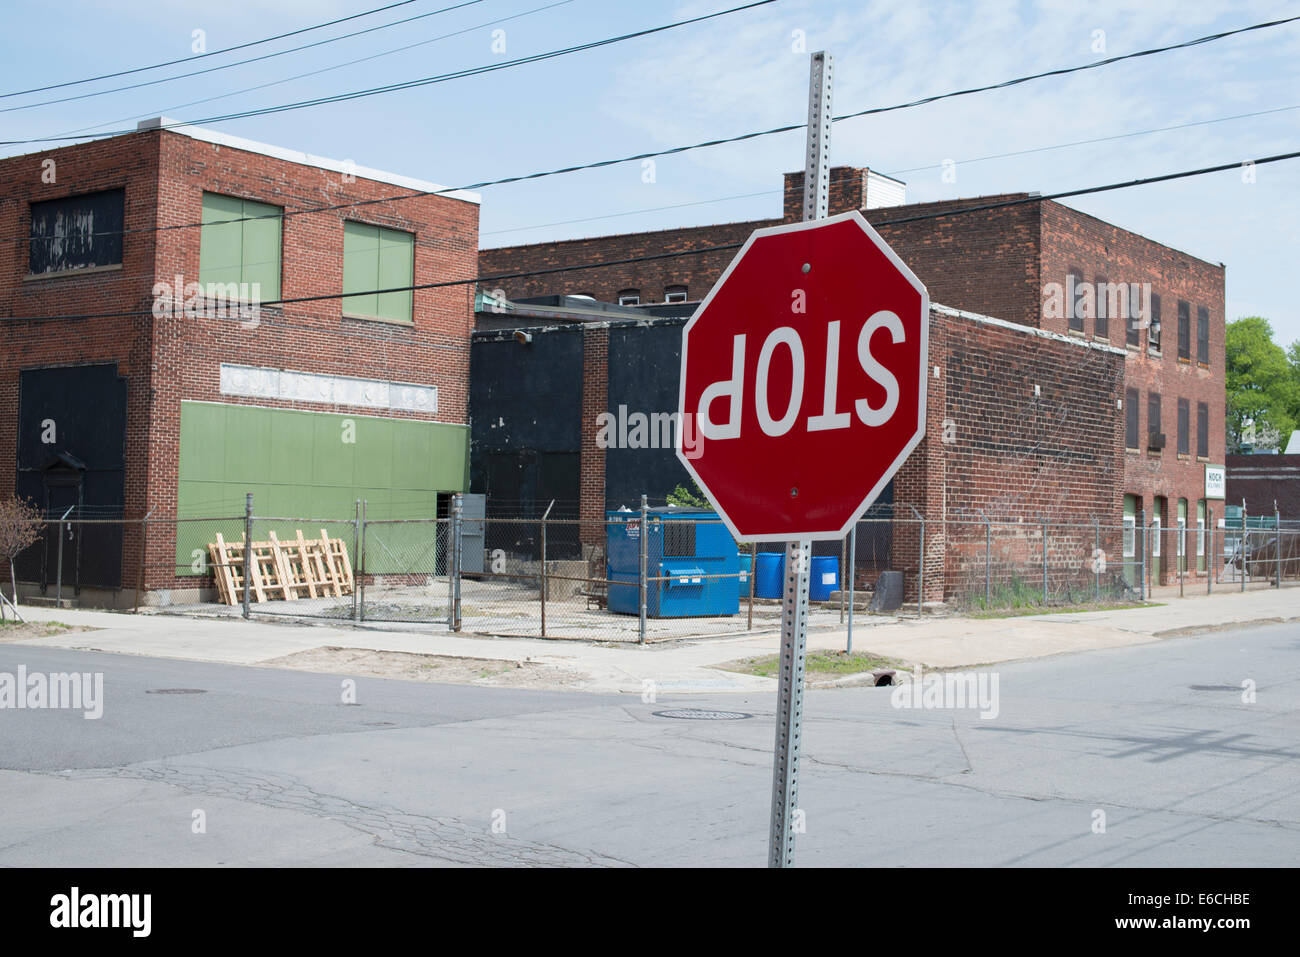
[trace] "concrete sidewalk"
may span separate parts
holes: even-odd
[[[642,694],[651,680],[657,694],[770,689],[774,680],[719,670],[717,666],[743,658],[776,654],[780,637],[770,634],[638,646],[522,638],[478,637],[432,629],[426,632],[378,630],[378,626],[340,627],[25,607],[22,614],[30,621],[51,621],[97,629],[29,640],[36,645],[257,666],[296,653],[332,647],[541,664],[564,676],[563,687],[585,691]],[[1164,606],[1107,611],[980,620],[954,617],[923,620],[876,619],[865,615],[855,620],[854,649],[933,667],[954,668],[1152,642],[1198,631],[1244,624],[1300,621],[1300,587],[1167,598]],[[841,629],[810,633],[809,650],[844,649],[847,633]]]

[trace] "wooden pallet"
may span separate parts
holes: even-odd
[[[241,604],[243,600],[245,569],[251,569],[250,600],[260,602],[351,595],[354,588],[354,580],[345,541],[331,537],[322,528],[319,539],[306,539],[299,528],[295,538],[282,542],[273,530],[269,541],[252,543],[252,562],[246,563],[245,542],[227,542],[219,532],[208,548],[219,600],[228,605]]]

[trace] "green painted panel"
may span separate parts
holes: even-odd
[[[366,224],[344,221],[344,272],[343,293],[349,293],[375,290],[379,288],[378,279],[379,251],[380,242],[377,228]],[[377,316],[378,303],[377,296],[372,292],[368,295],[350,296],[342,301],[344,314]]]
[[[178,507],[181,516],[242,516],[246,491],[255,493],[255,514],[287,518],[352,520],[357,499],[366,499],[369,519],[435,517],[438,492],[464,491],[467,470],[468,430],[461,426],[364,416],[190,402],[182,402]],[[384,566],[368,566],[375,573],[408,571],[401,562],[425,563],[429,530],[410,525],[406,531],[385,531],[384,546],[391,553]],[[214,540],[217,525],[197,523],[185,526],[177,545],[178,573],[188,574],[193,549]],[[262,537],[273,527],[280,536],[293,536],[299,526],[259,524],[255,536]],[[348,419],[355,425],[355,444],[342,441]],[[230,536],[242,537],[242,523],[236,521]]]
[[[213,193],[204,193],[202,200],[202,218],[199,281],[203,283],[259,283],[262,300],[274,300],[280,298],[281,246],[282,219],[280,207]],[[268,219],[248,219],[248,217],[274,216]]]

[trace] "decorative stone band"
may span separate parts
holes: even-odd
[[[220,369],[220,392],[225,395],[259,398],[266,398],[333,405],[342,405],[373,409],[389,409],[429,413],[438,412],[438,392],[435,386],[320,374],[222,363]]]

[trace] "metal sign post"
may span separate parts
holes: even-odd
[[[769,849],[769,867],[780,868],[793,866],[794,838],[797,829],[797,775],[801,737],[811,551],[810,539],[791,541],[786,549],[782,620],[782,636],[774,751],[774,760]],[[823,50],[811,56],[803,221],[826,219],[829,211],[829,153],[832,124],[832,84],[833,58]]]

